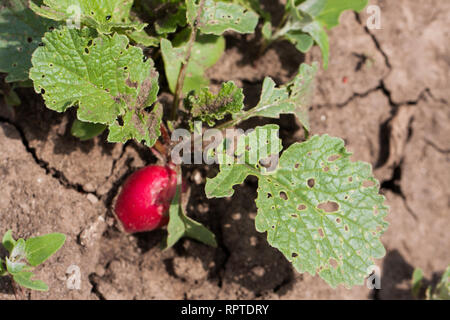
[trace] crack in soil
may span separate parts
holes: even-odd
[[[364,28],[365,32],[369,35],[373,42],[375,46],[380,53],[384,58],[385,64],[389,70],[392,70],[392,64],[391,66],[390,60],[388,56],[382,48],[380,43],[376,37],[370,30],[367,26],[364,26],[361,20],[361,18],[359,14],[355,12],[355,17],[357,22]]]
[[[21,137],[21,141],[24,146],[26,150],[32,157],[35,163],[43,169],[44,169],[47,175],[49,175],[56,180],[63,186],[68,189],[74,190],[84,195],[91,194],[99,198],[96,192],[92,192],[86,191],[82,185],[78,183],[74,183],[70,182],[63,172],[51,167],[49,163],[41,159],[37,156],[36,149],[30,146],[23,129],[20,126],[6,118],[0,116],[0,122],[6,123],[13,126],[17,131]]]

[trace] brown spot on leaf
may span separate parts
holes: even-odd
[[[323,210],[328,213],[333,212],[334,212],[338,211],[339,207],[339,204],[333,201],[326,201],[328,202],[320,203],[317,207],[317,208]]]
[[[311,178],[307,180],[307,183],[308,187],[313,188],[315,185],[315,180],[312,178]]]
[[[324,238],[325,235],[323,230],[324,229],[320,228],[319,227],[318,232],[321,238]]]

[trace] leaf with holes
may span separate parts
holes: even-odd
[[[368,4],[368,0],[353,0],[337,1],[327,0],[323,8],[318,15],[316,19],[328,28],[331,29],[339,24],[339,18],[342,13],[347,10],[351,10],[359,12],[365,8]]]
[[[200,35],[199,33],[192,48],[191,55],[186,70],[186,76],[183,88],[183,93],[186,94],[193,90],[198,90],[209,85],[209,80],[205,78],[204,73],[206,69],[214,65],[221,57],[225,49],[225,38],[212,35]],[[166,39],[161,39],[161,51],[164,62],[166,76],[168,81],[171,92],[175,92],[179,73],[186,57],[188,48],[188,38],[190,33],[190,29],[186,29],[177,35],[172,42]]]
[[[33,67],[30,71],[30,77],[34,82],[35,91],[42,94],[48,108],[59,112],[63,112],[72,106],[78,105],[77,117],[80,121],[104,124],[114,127],[114,131],[111,140],[116,141],[118,128],[122,126],[119,120],[123,117],[126,125],[135,129],[124,129],[128,138],[134,138],[141,142],[142,136],[150,147],[154,142],[153,135],[159,135],[158,128],[144,126],[150,116],[144,109],[155,102],[159,90],[158,81],[158,74],[154,68],[152,59],[145,60],[141,49],[130,46],[126,36],[115,34],[114,36],[98,35],[92,29],[84,28],[80,30],[63,28],[47,33],[43,40],[44,46],[37,49],[32,58]]]
[[[333,287],[342,284],[348,287],[362,284],[370,266],[374,264],[373,259],[384,256],[385,250],[378,237],[386,230],[387,223],[384,219],[387,213],[387,208],[384,204],[384,197],[378,194],[378,182],[373,178],[370,165],[362,162],[351,162],[342,140],[325,135],[312,137],[308,142],[292,144],[281,156],[277,170],[271,173],[266,173],[260,164],[239,164],[221,165],[219,174],[213,179],[208,179],[205,190],[208,197],[217,197],[232,196],[232,186],[242,183],[249,174],[259,178],[257,204],[258,212],[255,222],[258,232],[267,232],[268,242],[281,251],[299,272],[308,272],[313,275],[317,273]]]
[[[309,122],[308,109],[310,105],[312,95],[314,88],[314,81],[318,66],[316,62],[310,66],[307,64],[301,64],[298,75],[289,83],[277,89],[276,84],[271,78],[267,77],[264,81],[260,100],[257,106],[245,112],[234,115],[235,119],[239,121],[243,121],[252,117],[260,117],[279,118],[280,114],[295,114],[306,130],[309,131]]]
[[[9,73],[5,80],[9,82],[24,81],[28,79],[28,74],[31,67],[31,56],[33,52],[38,46],[45,32],[51,28],[55,27],[57,23],[37,16],[28,8],[26,0],[4,0],[0,5],[0,72]]]
[[[244,105],[244,99],[243,90],[238,87],[231,81],[222,84],[221,88],[218,94],[212,94],[208,88],[204,88],[196,92],[192,92],[186,99],[186,105],[191,112],[194,119],[199,119],[204,122],[206,122],[211,126],[215,125],[216,120],[221,120],[228,114],[233,114],[241,111]]]
[[[248,10],[238,4],[211,0],[187,0],[187,15],[188,21],[191,26],[196,23],[198,14],[200,11],[200,16],[197,25],[199,29],[202,33],[220,35],[229,30],[235,31],[241,33],[253,33],[258,22],[258,15],[252,11]]]
[[[44,0],[42,6],[38,6],[31,0],[30,7],[35,13],[49,19],[60,21],[65,21],[69,24],[79,27],[76,23],[96,29],[102,33],[109,33],[114,29],[130,29],[140,31],[146,26],[146,24],[130,21],[130,12],[133,4],[133,0],[111,0],[107,1],[101,0]]]

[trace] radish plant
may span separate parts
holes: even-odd
[[[218,174],[206,182],[205,193],[208,198],[231,197],[235,187],[251,175],[258,179],[256,229],[267,234],[268,243],[281,251],[299,272],[318,274],[332,286],[362,284],[374,259],[384,257],[385,250],[379,238],[388,226],[384,219],[388,211],[368,163],[350,161],[350,154],[345,148],[343,140],[325,135],[309,135],[308,109],[318,64],[302,64],[295,79],[278,87],[271,77],[264,78],[259,104],[250,109],[244,106],[244,92],[231,81],[223,83],[218,93],[210,92],[205,70],[218,62],[225,49],[224,32],[254,33],[259,23],[262,27],[261,54],[275,41],[289,40],[302,52],[307,52],[315,42],[322,50],[324,68],[328,64],[329,46],[325,29],[337,25],[340,14],[347,9],[359,11],[367,4],[367,0],[287,0],[284,17],[278,27],[273,28],[270,16],[256,0],[169,0],[139,1],[123,0],[45,0],[39,5],[33,1],[3,0],[0,24],[9,23],[7,29],[0,30],[0,56],[8,54],[8,60],[0,62],[0,70],[9,73],[6,82],[32,80],[36,92],[42,95],[48,108],[60,113],[77,106],[77,118],[71,132],[81,139],[90,139],[107,129],[109,142],[124,143],[132,138],[148,146],[164,164],[158,169],[152,169],[142,176],[133,176],[126,182],[116,207],[116,213],[128,232],[151,230],[168,222],[166,247],[170,247],[184,235],[215,246],[214,234],[187,216],[183,204],[182,161],[175,161],[174,156],[180,145],[169,138],[181,129],[193,138],[183,145],[183,158],[190,157],[189,148],[193,145],[200,150],[200,161],[220,163]],[[204,148],[202,139],[203,127],[215,129],[213,136],[254,117],[277,118],[282,114],[293,114],[303,126],[308,139],[284,149],[278,135],[279,126],[272,124],[257,127],[233,138],[215,138],[214,148]],[[166,79],[168,89],[173,95],[173,103],[165,110],[158,100],[161,78]]]
[[[10,254],[4,260],[0,257],[0,276],[11,276],[15,283],[25,288],[40,291],[48,291],[48,287],[42,280],[34,280],[33,268],[43,263],[59,250],[63,245],[66,239],[65,235],[58,233],[54,233],[27,239],[25,240],[21,238],[17,240],[13,238],[11,229],[4,234],[2,242],[3,246]]]

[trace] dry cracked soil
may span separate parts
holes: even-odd
[[[51,289],[48,293],[25,291],[17,298],[8,277],[0,279],[0,299],[348,299],[411,299],[410,280],[414,267],[423,268],[428,283],[435,283],[450,262],[450,170],[450,93],[449,89],[450,51],[449,43],[450,1],[372,0],[371,4],[381,7],[381,29],[367,29],[368,14],[347,12],[341,16],[341,25],[329,32],[331,52],[329,70],[319,72],[313,103],[310,109],[312,133],[343,137],[354,159],[370,162],[390,207],[389,230],[381,237],[388,254],[376,264],[381,268],[381,290],[370,290],[365,286],[331,289],[320,277],[297,273],[277,250],[268,245],[263,235],[254,229],[255,203],[257,182],[249,177],[231,199],[207,200],[203,191],[205,180],[215,169],[204,166],[190,166],[185,171],[191,186],[188,214],[206,225],[217,235],[219,246],[215,249],[184,238],[171,250],[161,251],[159,245],[165,231],[130,235],[123,233],[112,213],[115,199],[124,180],[136,169],[156,161],[150,152],[136,143],[107,144],[104,136],[83,143],[70,136],[73,113],[59,114],[46,109],[40,97],[25,90],[21,91],[22,105],[12,110],[0,104],[0,234],[11,228],[16,236],[25,237],[60,231],[68,236],[62,250],[37,270],[38,277],[48,283]],[[264,76],[270,76],[278,83],[284,83],[294,76],[300,63],[320,60],[320,52],[316,47],[305,58],[288,43],[274,43],[263,56],[255,60],[257,37],[231,34],[227,36],[227,50],[217,65],[207,71],[213,86],[232,79],[243,88],[248,106],[256,104]],[[284,116],[278,121],[285,146],[304,138],[302,130],[293,117]],[[82,285],[79,290],[69,290],[66,283],[71,280],[73,266],[79,267]],[[262,1],[278,20],[280,7],[277,2]]]

